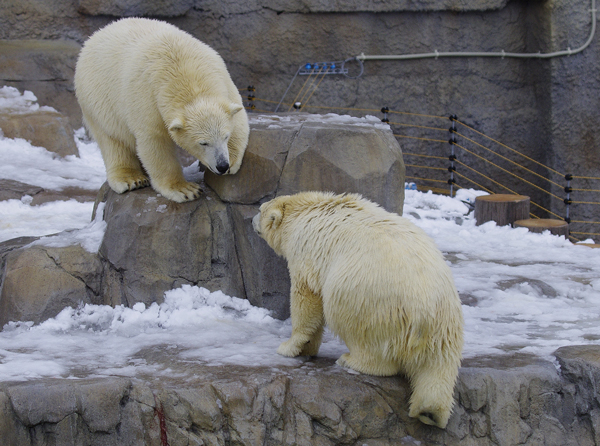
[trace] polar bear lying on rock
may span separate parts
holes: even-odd
[[[254,229],[276,252],[287,260],[291,281],[291,306],[292,334],[290,339],[279,346],[278,353],[287,356],[316,355],[320,347],[324,323],[345,342],[350,352],[338,358],[337,364],[366,374],[379,375],[406,374],[412,386],[409,415],[429,424],[445,428],[453,406],[453,390],[457,378],[463,344],[463,319],[461,305],[450,270],[433,241],[419,228],[406,219],[391,213],[358,195],[336,195],[318,192],[306,192],[290,196],[281,196],[263,204],[253,220]]]
[[[248,141],[249,127],[241,96],[232,81],[223,60],[213,49],[170,24],[152,19],[127,18],[114,22],[93,34],[83,46],[76,66],[75,79],[76,95],[82,110],[85,123],[100,147],[107,172],[108,182],[112,189],[119,193],[150,185],[164,196],[179,203],[199,197],[199,185],[185,180],[176,154],[175,143],[183,148],[216,174],[234,174],[239,170]]]

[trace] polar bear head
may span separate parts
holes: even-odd
[[[328,206],[335,205],[339,202],[360,198],[358,195],[350,194],[339,196],[336,200],[336,195],[331,192],[308,191],[290,195],[282,195],[260,205],[259,213],[255,215],[252,221],[253,228],[258,235],[266,241],[277,254],[284,257],[288,254],[288,247],[293,245],[298,235],[296,226],[288,223],[299,219],[301,215],[306,215],[315,210],[319,213],[327,213]]]
[[[170,136],[177,144],[197,159],[205,166],[217,175],[230,174],[230,157],[228,144],[234,128],[233,116],[244,108],[238,104],[204,99],[200,99],[185,107],[180,114],[167,123]]]
[[[267,242],[276,253],[281,256],[283,256],[281,244],[282,239],[281,235],[281,231],[278,231],[283,221],[286,208],[286,203],[290,197],[288,196],[282,196],[260,205],[259,213],[254,216],[252,223],[254,231]]]

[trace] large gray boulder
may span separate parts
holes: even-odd
[[[387,126],[374,117],[361,119],[331,115],[312,115],[303,113],[275,115],[251,115],[250,120],[252,130],[244,162],[235,176],[219,176],[206,171],[205,181],[226,202],[249,204],[256,203],[266,198],[309,190],[331,191],[336,193],[357,192],[378,203],[389,211],[401,214],[404,200],[404,165],[398,143]]]
[[[99,298],[102,273],[102,264],[96,255],[88,252],[79,245],[68,246],[63,248],[54,248],[42,246],[33,246],[21,249],[14,249],[10,241],[0,244],[0,255],[3,259],[3,272],[0,283],[0,327],[11,321],[30,321],[38,323],[55,316],[66,307],[76,307],[83,303],[101,303]]]
[[[229,295],[244,297],[244,292],[235,245],[234,232],[228,208],[210,189],[205,188],[203,198],[182,204],[165,199],[150,188],[120,195],[109,191],[104,212],[107,229],[98,254],[106,266],[102,292],[105,304],[131,306],[137,302],[143,302],[148,305],[154,302],[161,302],[165,291],[187,284],[201,285],[212,290],[222,290]]]

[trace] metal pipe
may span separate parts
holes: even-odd
[[[566,50],[549,53],[510,53],[503,50],[500,52],[439,52],[435,49],[433,53],[426,53],[399,55],[366,55],[362,53],[355,58],[360,61],[373,60],[405,60],[448,57],[489,57],[512,58],[529,58],[546,59],[565,56],[569,56],[581,52],[590,45],[594,37],[596,29],[596,17],[595,0],[591,0],[591,13],[592,23],[590,35],[586,42],[579,48],[572,50],[569,48]]]

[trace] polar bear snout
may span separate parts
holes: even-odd
[[[216,169],[218,174],[221,175],[228,173],[229,169],[229,162],[226,160],[219,160],[216,165]]]

